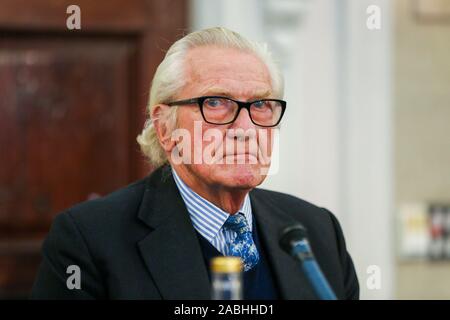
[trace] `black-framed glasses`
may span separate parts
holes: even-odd
[[[278,125],[282,118],[286,108],[286,101],[275,99],[261,99],[249,102],[238,101],[230,98],[219,96],[204,96],[189,99],[176,101],[167,103],[168,106],[179,106],[197,104],[200,108],[202,116],[205,122],[212,124],[221,125],[229,124],[235,121],[242,108],[247,109],[251,120],[255,125],[263,127],[273,127]]]

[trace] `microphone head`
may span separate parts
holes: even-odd
[[[279,243],[282,249],[290,255],[292,255],[292,251],[294,244],[295,243],[299,241],[303,240],[307,238],[307,232],[304,226],[300,224],[296,224],[287,227],[283,229],[280,235],[279,239]]]

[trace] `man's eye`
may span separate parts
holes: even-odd
[[[215,107],[215,108],[223,106],[226,104],[224,100],[225,99],[214,98],[210,98],[206,100],[205,103],[208,107]]]
[[[257,101],[253,103],[253,106],[257,108],[263,108],[269,106],[267,105],[269,104],[264,101]]]

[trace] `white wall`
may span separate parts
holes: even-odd
[[[393,187],[394,181],[392,169],[393,158],[392,139],[391,71],[392,43],[391,12],[390,1],[348,0],[345,12],[345,20],[341,24],[344,41],[340,48],[341,56],[340,63],[342,67],[341,76],[338,81],[342,83],[341,92],[341,106],[343,111],[340,122],[341,130],[341,166],[342,210],[350,249],[360,272],[363,298],[393,298],[395,280],[394,276],[395,268],[394,247],[395,216],[393,210]],[[369,30],[365,28],[366,18],[365,9],[372,4],[378,5],[382,11],[382,26],[380,30]],[[365,286],[366,268],[370,265],[377,265],[381,268],[382,285],[380,290],[370,290]]]
[[[362,299],[392,299],[394,266],[393,255],[392,195],[390,107],[390,9],[387,1],[343,0],[230,0],[192,0],[192,30],[219,25],[235,30],[252,39],[269,43],[284,70],[286,85],[285,98],[288,104],[280,135],[280,169],[277,174],[268,178],[263,187],[289,193],[330,209],[337,215],[343,227],[349,250],[355,262],[360,280]],[[371,31],[366,28],[366,7],[371,4],[379,5],[382,10],[382,30]],[[382,287],[378,290],[369,290],[366,286],[366,270],[369,265],[379,265],[382,273]]]

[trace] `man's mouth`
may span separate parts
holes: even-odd
[[[250,163],[256,163],[258,162],[258,158],[256,154],[252,153],[232,153],[228,154],[225,154],[223,158],[234,158],[239,164],[239,162]]]

